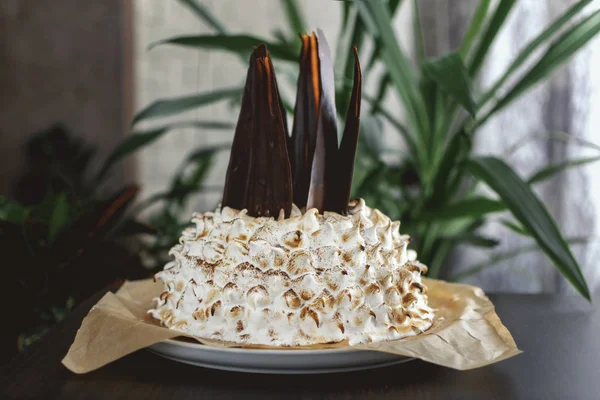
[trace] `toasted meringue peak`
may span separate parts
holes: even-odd
[[[407,249],[409,237],[399,233],[400,222],[392,221],[378,210],[370,208],[360,199],[350,203],[348,216],[327,212],[320,214],[315,208],[303,212],[294,205],[289,218],[250,217],[244,209],[240,211],[227,207],[219,208],[213,213],[193,214],[192,227],[184,230],[179,243],[169,251],[175,257],[155,276],[164,283],[165,291],[155,300],[157,306],[148,312],[167,327],[198,337],[239,343],[278,346],[298,346],[347,340],[353,344],[397,339],[418,334],[431,326],[434,312],[427,304],[426,290],[421,282],[421,274],[428,269],[416,260],[416,252]]]

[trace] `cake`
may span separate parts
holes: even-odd
[[[148,312],[166,327],[197,337],[249,345],[296,346],[343,342],[354,344],[398,339],[419,334],[431,327],[433,316],[421,277],[428,269],[416,260],[416,253],[407,249],[410,237],[400,234],[400,222],[391,220],[379,210],[368,207],[362,199],[349,201],[359,129],[361,77],[357,51],[354,47],[355,70],[353,87],[341,143],[338,147],[333,82],[333,70],[329,48],[321,32],[301,36],[300,70],[293,128],[290,137],[270,55],[264,45],[257,46],[252,54],[228,168],[222,204],[213,212],[194,214],[191,227],[184,230],[179,242],[169,253],[175,257],[154,277],[164,283],[164,291],[155,299],[156,307]]]

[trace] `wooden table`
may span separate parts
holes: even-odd
[[[592,305],[577,297],[564,298],[545,295],[490,295],[496,305],[498,314],[511,332],[524,354],[488,367],[462,372],[415,361],[393,367],[350,373],[299,376],[247,374],[210,370],[169,361],[143,350],[86,375],[76,375],[65,369],[60,362],[68,349],[83,318],[103,293],[98,293],[25,353],[18,356],[0,370],[0,398],[121,399],[245,399],[396,399],[400,398],[421,399],[600,399],[600,312]]]

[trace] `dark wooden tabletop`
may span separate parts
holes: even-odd
[[[475,370],[461,372],[417,361],[395,366],[359,372],[317,375],[266,375],[237,373],[212,370],[176,363],[142,350],[89,374],[77,375],[65,369],[61,363],[83,318],[94,303],[101,297],[101,292],[78,309],[40,341],[0,370],[0,398],[121,399],[245,399],[397,399],[401,398],[420,399],[600,399],[600,311],[582,299],[575,297],[557,297],[546,295],[491,295],[500,317],[512,333],[523,354],[502,362]]]

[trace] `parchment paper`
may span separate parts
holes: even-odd
[[[428,290],[429,303],[435,310],[436,317],[431,329],[417,336],[393,341],[354,346],[342,343],[301,347],[310,348],[352,347],[352,349],[380,351],[418,358],[431,363],[461,370],[476,368],[500,361],[520,353],[512,337],[495,312],[493,305],[481,289],[470,285],[458,284],[423,278]],[[70,370],[76,373],[87,373],[138,350],[167,339],[186,336],[179,332],[163,327],[146,312],[154,306],[152,299],[162,292],[163,284],[149,279],[125,283],[115,294],[107,293],[90,311],[84,320],[71,347],[62,362]],[[269,346],[241,346],[237,344],[197,339],[203,345],[214,346],[265,348]]]

